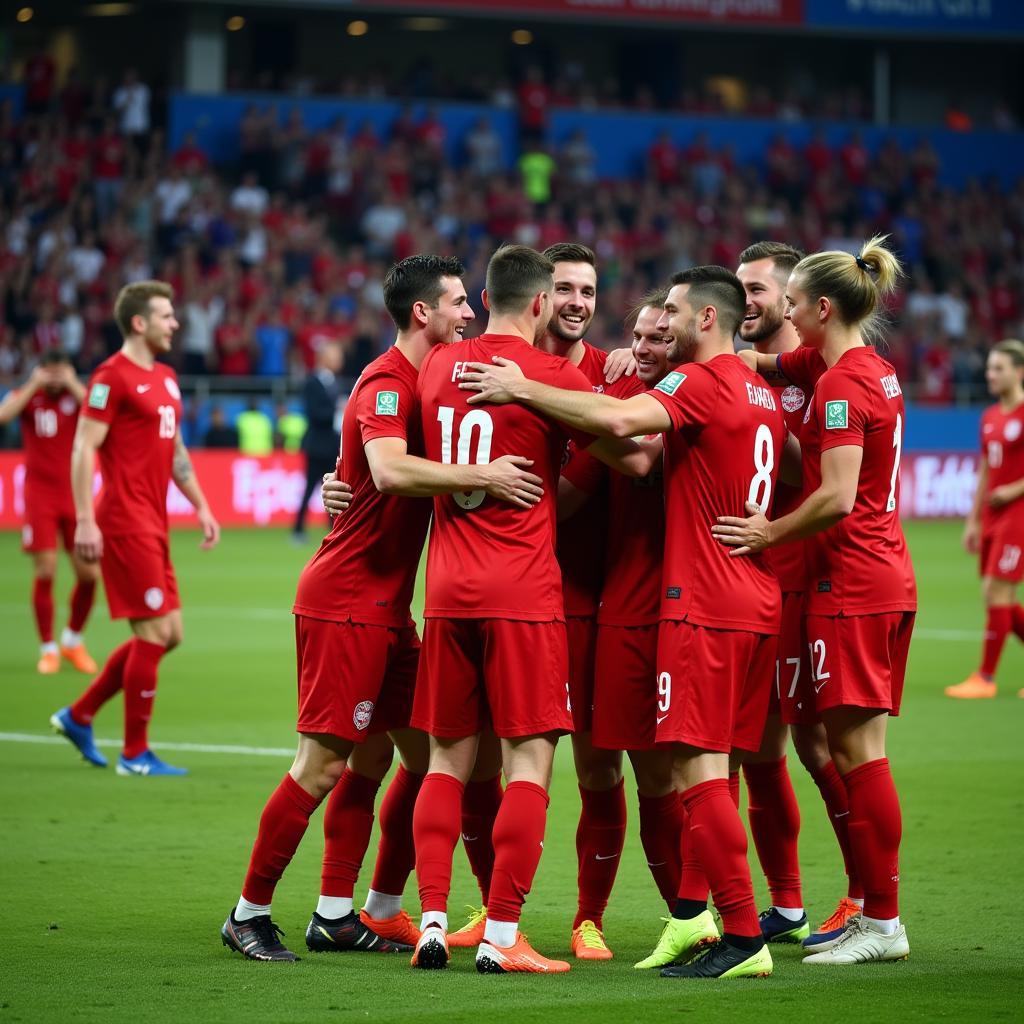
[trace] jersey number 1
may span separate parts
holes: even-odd
[[[455,411],[453,407],[438,407],[438,419],[442,430],[441,461],[445,464],[467,465],[472,464],[482,465],[489,464],[493,434],[493,420],[487,411],[480,409],[471,410],[461,419],[453,458],[453,428]],[[470,510],[477,508],[487,495],[483,489],[467,492],[452,493],[453,500],[463,509]],[[475,457],[471,457],[471,449],[476,433]]]

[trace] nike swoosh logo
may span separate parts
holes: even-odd
[[[616,854],[608,855],[604,856],[595,854],[595,860],[599,861],[603,861],[607,860],[614,859],[620,855]]]
[[[463,842],[470,842],[478,840],[478,836],[469,836],[462,832],[462,837]]]
[[[150,390],[151,385],[137,385],[136,389],[138,394],[144,394]]]
[[[826,681],[822,683],[819,685],[815,685],[814,690],[815,688],[815,693],[817,693],[826,685],[827,681],[826,679]]]
[[[650,868],[654,868],[663,866],[668,862],[657,862],[655,863],[647,862],[647,866]]]
[[[838,819],[849,815],[849,811],[843,812],[832,815],[834,819]]]
[[[670,716],[666,715],[663,715],[665,716],[658,716],[656,719],[656,724],[659,725]]]
[[[157,691],[155,690],[148,690],[140,691],[140,697],[147,699],[154,697]]]

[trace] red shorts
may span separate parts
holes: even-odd
[[[889,612],[871,615],[827,617],[811,615],[806,618],[812,684],[818,713],[839,706],[887,709],[893,716],[898,715],[903,691],[906,666],[915,617],[915,612]]]
[[[814,689],[811,681],[805,620],[805,594],[788,592],[783,594],[782,605],[781,628],[776,656],[775,685],[771,691],[769,713],[779,713],[785,725],[810,725],[821,721],[816,709]]]
[[[369,735],[409,726],[420,646],[414,626],[398,628],[349,622],[332,622],[295,615],[298,692],[297,732],[333,735],[359,743]]]
[[[989,577],[1017,584],[1024,580],[1024,525],[1017,514],[1013,518],[1005,517],[983,530],[980,551],[980,571],[982,577]]]
[[[104,536],[103,553],[100,564],[111,619],[149,619],[162,616],[181,607],[174,570],[170,562],[168,538],[150,534]]]
[[[25,552],[33,553],[58,549],[58,539],[67,553],[73,551],[76,522],[76,515],[73,504],[58,500],[49,501],[44,497],[34,495],[31,500],[26,499],[24,524],[22,528],[22,547]]]
[[[657,656],[657,743],[682,743],[706,751],[729,752],[733,747],[755,752],[761,747],[773,677],[777,637],[741,631],[717,630],[679,621],[665,620],[660,623]]]
[[[658,625],[630,627],[599,625],[597,634],[593,721],[593,746],[615,750],[649,750],[654,748],[658,699],[656,661],[658,638]]]
[[[529,622],[516,620],[427,618],[411,724],[435,737],[456,738],[477,734],[489,726],[501,738],[518,738],[553,732],[571,732],[573,727],[567,678],[568,671],[565,624],[561,622]]]
[[[574,733],[590,732],[592,727],[595,693],[595,664],[598,629],[595,617],[566,616],[566,634],[568,649],[568,668],[569,689]]]

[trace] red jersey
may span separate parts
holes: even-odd
[[[722,354],[705,363],[686,365],[668,374],[649,394],[667,408],[673,429],[665,434],[665,464],[666,524],[661,619],[684,621],[709,628],[778,634],[781,604],[779,584],[763,555],[731,557],[729,548],[716,540],[710,531],[720,515],[744,516],[747,501],[767,504],[774,493],[785,432],[782,414],[774,391],[734,354]]]
[[[431,504],[428,500],[381,494],[374,484],[363,446],[375,438],[391,437],[405,439],[409,453],[420,455],[423,451],[416,393],[418,371],[398,349],[394,346],[367,366],[353,389],[343,417],[337,475],[351,484],[354,497],[350,509],[335,519],[331,530],[300,576],[293,612],[320,620],[400,627],[410,623],[410,608],[416,576],[431,513]]]
[[[983,411],[981,422],[981,449],[988,466],[988,473],[986,497],[997,487],[1016,482],[1024,477],[1024,403],[1007,412],[1003,411],[998,403]],[[1020,518],[1024,513],[1024,498],[1020,498],[996,510],[984,502],[982,508],[982,522],[986,529],[1009,517]]]
[[[96,509],[97,524],[106,535],[151,534],[166,536],[168,528],[166,505],[168,487],[171,480],[175,441],[182,410],[181,396],[174,370],[157,362],[149,369],[139,366],[119,351],[100,365],[90,379],[88,396],[82,415],[109,425],[109,431],[99,451],[99,466],[104,484]]]
[[[821,485],[821,452],[853,444],[864,449],[854,510],[830,529],[807,539],[808,579],[808,614],[828,616],[870,614],[916,610],[916,583],[899,516],[900,490],[899,471],[905,416],[903,396],[893,367],[868,346],[849,350],[818,379],[801,434],[804,494],[810,494]],[[806,366],[810,358],[797,352],[780,354],[777,365],[791,379],[799,378],[801,358]]]
[[[80,408],[74,397],[66,390],[55,397],[44,390],[37,390],[20,415],[22,442],[25,458],[26,477],[25,482],[27,492],[34,493],[45,492],[48,498],[71,501],[70,474],[71,453]]]
[[[521,405],[468,405],[471,392],[459,390],[459,377],[465,362],[490,362],[493,355],[502,355],[517,362],[529,377],[561,388],[591,392],[591,385],[578,369],[562,358],[542,353],[517,336],[485,335],[453,345],[437,346],[421,367],[419,389],[426,456],[442,463],[483,464],[505,455],[520,455],[534,461],[530,471],[543,480],[544,497],[528,510],[488,497],[483,490],[435,497],[434,521],[428,548],[425,617],[500,618],[526,621],[560,621],[564,618],[561,580],[554,549],[557,482],[567,437],[579,437],[584,445],[592,441]]]
[[[665,522],[663,472],[661,461],[645,478],[632,478],[610,470],[596,458],[584,451],[578,453],[563,470],[563,475],[578,488],[590,494],[600,490],[606,481],[608,489],[608,528],[604,545],[604,579],[597,616],[600,625],[632,627],[657,624],[660,616],[662,563],[665,541]],[[606,388],[606,393],[622,400],[646,391],[644,384],[635,376],[622,378]],[[592,550],[595,559],[601,547]]]
[[[596,615],[603,581],[603,560],[600,553],[606,542],[608,525],[607,492],[599,488],[589,501],[574,515],[558,524],[556,538],[556,555],[562,575],[564,610],[567,616],[582,617]],[[594,391],[604,391],[604,368],[607,358],[607,353],[584,342],[584,355],[578,368],[590,383]],[[573,444],[566,448],[566,466],[580,451]]]

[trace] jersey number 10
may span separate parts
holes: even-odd
[[[453,461],[454,419],[455,411],[453,407],[439,407],[437,417],[441,427],[441,461],[445,464],[470,465],[489,464],[493,434],[493,420],[487,411],[480,409],[471,410],[460,420],[457,440],[455,444],[455,457]],[[456,492],[451,495],[457,505],[466,510],[471,510],[480,506],[487,494],[483,489],[467,492]],[[475,435],[476,444],[475,455],[470,457]]]

